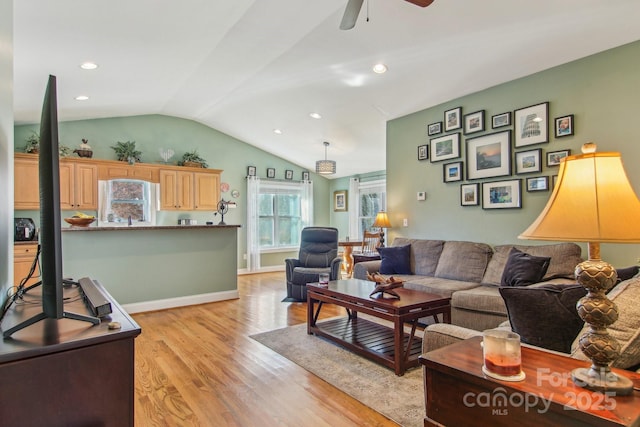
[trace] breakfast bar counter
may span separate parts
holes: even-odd
[[[238,255],[237,232],[239,225],[187,225],[153,226],[124,226],[109,227],[63,227],[63,268],[65,277],[76,279],[87,276],[100,281],[114,297],[130,313],[237,298],[237,263]]]

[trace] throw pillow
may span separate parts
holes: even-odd
[[[541,281],[545,274],[549,266],[550,261],[550,257],[537,257],[526,253],[512,247],[502,277],[501,286],[527,286]]]
[[[533,288],[527,287],[500,287],[499,291],[505,302],[510,323],[514,332],[519,333],[522,342],[540,347],[565,353],[570,353],[572,343],[582,328],[584,323],[577,313],[576,302],[586,294],[586,289],[579,285],[563,285],[547,284],[542,286]]]
[[[377,248],[378,251],[381,257],[380,272],[382,274],[412,274],[410,262],[410,255],[411,245],[405,245],[407,246],[381,247]]]
[[[636,265],[637,266],[633,266],[625,268],[616,269],[616,271],[618,278],[616,283],[619,283],[630,279],[637,275],[640,270],[640,267]]]

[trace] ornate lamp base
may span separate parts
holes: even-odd
[[[615,304],[607,298],[605,292],[615,285],[617,277],[615,269],[609,264],[600,259],[600,249],[598,243],[589,243],[589,260],[580,263],[575,270],[576,280],[589,291],[586,296],[579,300],[576,306],[579,316],[588,324],[589,330],[579,339],[579,346],[582,352],[591,360],[592,364],[591,368],[579,368],[572,371],[572,379],[576,385],[592,390],[614,392],[618,395],[627,395],[633,392],[633,383],[628,379],[611,372],[610,365],[619,356],[620,346],[616,339],[608,333],[607,327],[615,322],[618,318],[619,313]]]

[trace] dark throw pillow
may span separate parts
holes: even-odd
[[[640,270],[640,267],[636,265],[637,266],[633,266],[625,268],[616,269],[616,271],[618,278],[616,283],[620,283],[621,282],[632,278],[636,275],[637,275]]]
[[[405,246],[383,247],[376,248],[381,256],[380,273],[383,274],[412,274],[410,262],[410,252],[411,246],[407,245]]]
[[[501,281],[501,286],[526,286],[540,282],[546,273],[550,263],[550,257],[539,257],[531,255],[514,248],[512,248],[509,254],[507,262],[504,269]]]
[[[577,315],[576,302],[586,294],[586,289],[579,285],[569,285],[547,284],[539,287],[500,287],[499,291],[505,302],[512,330],[520,335],[522,342],[540,347],[565,353],[570,353],[572,343],[584,325],[584,321]]]

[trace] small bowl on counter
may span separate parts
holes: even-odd
[[[68,218],[64,218],[64,221],[68,223],[72,226],[79,227],[87,227],[97,219],[95,218],[69,217]]]

